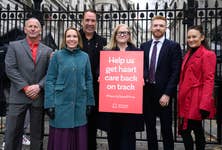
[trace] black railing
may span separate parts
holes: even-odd
[[[120,6],[118,8],[110,6],[108,11],[102,4],[101,8],[96,8],[98,12],[98,17],[97,32],[108,39],[110,38],[113,30],[116,25],[121,23],[128,24],[133,32],[133,37],[138,48],[141,43],[151,39],[151,34],[149,28],[151,20],[154,15],[161,15],[166,17],[168,21],[168,29],[166,35],[166,37],[180,43],[184,55],[186,51],[186,37],[187,27],[194,24],[202,24],[205,30],[207,39],[209,39],[209,44],[212,50],[214,50],[217,56],[217,63],[215,83],[215,97],[217,105],[217,115],[214,120],[207,120],[204,122],[205,130],[208,136],[207,141],[209,143],[221,143],[221,134],[222,112],[221,114],[222,106],[222,93],[221,95],[222,87],[222,6],[216,1],[213,7],[209,7],[207,1],[202,8],[196,1],[193,5],[182,4],[184,5],[178,8],[177,3],[175,3],[170,7],[166,2],[164,8],[158,8],[157,4],[154,9],[149,7],[147,3],[145,9],[141,9],[137,4],[135,9],[129,5],[127,6],[128,10],[123,10]],[[22,6],[18,5],[12,8],[8,5],[5,7],[0,7],[0,42],[1,46],[6,44],[11,41],[15,40],[24,35],[22,31],[24,25],[24,21],[31,16],[36,16],[40,19],[43,26],[42,39],[45,43],[54,49],[59,49],[65,28],[72,26],[79,28],[81,27],[82,11],[75,7],[75,10],[71,10],[68,6],[66,10],[58,8],[56,11],[51,7],[47,8],[42,6],[41,10],[35,10],[28,7],[19,8]],[[181,141],[181,140],[177,133],[177,105],[175,99],[174,108],[174,135],[176,143]],[[139,140],[146,140],[145,134],[142,133],[136,137]],[[0,124],[4,123],[0,120]],[[0,129],[1,133],[4,131]],[[101,137],[102,133],[98,136]],[[160,136],[159,140],[161,140]]]

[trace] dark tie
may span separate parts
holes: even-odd
[[[152,53],[151,58],[150,64],[149,77],[149,81],[150,83],[154,83],[155,81],[155,72],[156,58],[157,49],[157,45],[159,41],[155,41],[154,44]]]

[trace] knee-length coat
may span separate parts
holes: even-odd
[[[55,118],[52,120],[50,120],[50,125],[57,128],[72,128],[84,125],[87,123],[86,112],[86,105],[95,105],[92,82],[93,82],[91,71],[90,62],[87,54],[79,49],[74,49],[76,50],[71,51],[67,49],[63,49],[54,53],[54,54],[50,62],[46,78],[45,91],[45,108],[51,108],[51,107],[55,108]]]
[[[178,99],[178,115],[180,118],[196,120],[202,120],[200,112],[200,109],[210,112],[210,117],[212,117],[215,113],[215,106],[213,96],[214,84],[214,80],[216,64],[216,56],[214,52],[208,50],[203,46],[201,45],[193,54],[189,59],[190,54],[190,50],[185,56],[182,65],[179,84]]]

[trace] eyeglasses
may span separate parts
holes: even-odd
[[[117,32],[117,35],[120,36],[125,36],[130,34],[130,32],[126,31],[120,31],[122,32]]]

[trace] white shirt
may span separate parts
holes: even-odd
[[[155,41],[159,41],[157,44],[157,49],[156,58],[155,67],[155,71],[156,71],[158,59],[159,57],[160,51],[162,47],[163,43],[165,39],[164,35],[163,37],[157,40],[155,39],[153,39],[150,49],[149,54],[149,68],[150,66],[152,53],[153,51],[154,43]]]

